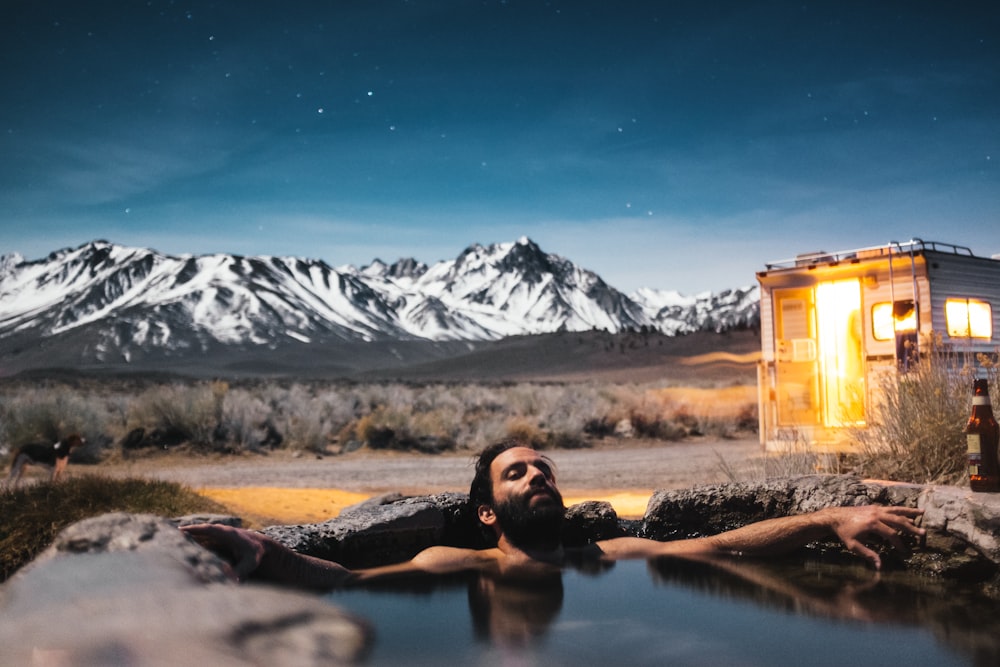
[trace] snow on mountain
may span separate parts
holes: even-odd
[[[641,288],[629,295],[633,300],[640,304],[648,311],[659,312],[662,308],[679,307],[689,307],[694,305],[697,301],[698,297],[685,296],[675,290],[667,290],[648,288]]]
[[[406,340],[496,340],[507,336],[596,329],[612,331],[650,328],[670,334],[748,326],[756,323],[757,288],[687,297],[665,290],[643,289],[628,297],[607,284],[597,275],[559,256],[546,253],[526,237],[511,243],[470,246],[455,259],[428,265],[404,258],[390,265],[378,260],[358,270],[351,265],[334,269],[322,261],[287,257],[246,257],[222,254],[170,256],[97,240],[74,249],[57,250],[42,260],[26,261],[17,253],[0,257],[0,350],[5,339],[54,338],[86,327],[94,341],[88,355],[97,360],[108,354],[128,356],[135,351],[151,348],[181,352],[190,349],[205,350],[214,345],[279,347],[283,342]]]
[[[24,258],[18,253],[11,253],[4,255],[0,255],[0,279],[16,266],[24,262]]]
[[[716,293],[706,292],[696,296],[684,296],[675,291],[641,288],[632,294],[631,298],[638,303],[652,320],[656,329],[668,334],[680,334],[695,331],[722,331],[756,326],[759,322],[759,290],[756,285]]]

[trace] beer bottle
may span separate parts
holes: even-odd
[[[1000,491],[1000,463],[998,463],[998,437],[1000,437],[1000,428],[994,417],[988,391],[988,384],[986,379],[975,379],[973,386],[973,403],[971,416],[965,429],[967,441],[968,463],[970,486],[973,491],[981,491],[996,492]]]

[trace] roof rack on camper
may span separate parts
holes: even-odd
[[[767,270],[807,266],[815,264],[837,263],[855,260],[902,254],[912,254],[927,250],[958,255],[974,256],[971,250],[967,247],[915,238],[905,242],[891,241],[884,245],[834,252],[821,251],[799,254],[795,258],[771,261],[765,264]]]

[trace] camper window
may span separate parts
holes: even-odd
[[[945,311],[948,334],[950,337],[981,338],[992,339],[992,318],[991,307],[989,303],[973,299],[950,298],[945,301]]]
[[[878,341],[893,340],[898,332],[911,332],[917,330],[916,308],[913,299],[907,299],[894,302],[882,302],[874,304],[872,308],[872,321],[873,337]]]

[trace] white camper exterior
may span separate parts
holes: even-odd
[[[964,352],[995,354],[1000,343],[1000,260],[974,256],[968,248],[918,240],[834,253],[818,252],[770,263],[759,273],[762,354],[758,369],[760,439],[766,450],[780,450],[795,442],[826,451],[848,451],[850,431],[866,425],[880,374],[905,371],[933,335],[948,349]]]

